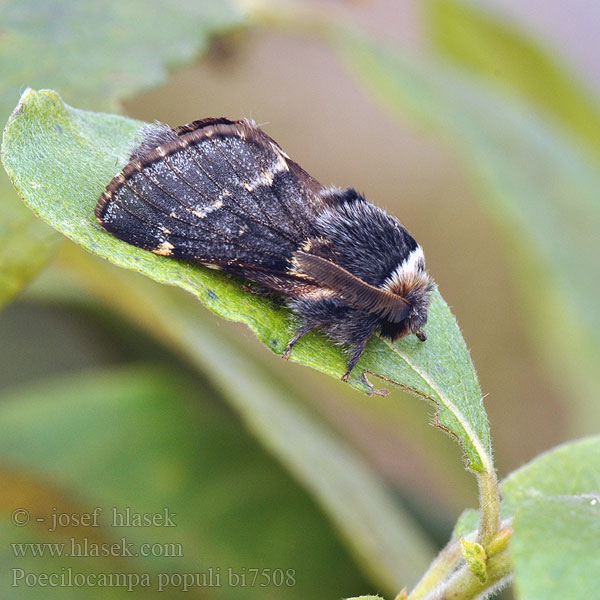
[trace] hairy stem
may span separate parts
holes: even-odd
[[[468,600],[477,598],[488,594],[499,586],[507,583],[511,575],[511,564],[507,550],[496,558],[493,565],[490,564],[490,574],[488,580],[484,584],[472,574],[468,567],[464,566],[454,575],[448,579],[442,587],[435,590],[431,595],[427,596],[424,600]]]
[[[452,540],[436,557],[422,578],[409,595],[409,600],[417,600],[423,598],[430,592],[441,584],[441,582],[449,576],[454,570],[462,558],[462,550],[458,540]]]
[[[477,535],[477,540],[490,555],[490,549],[494,553],[497,542],[502,536],[500,514],[500,496],[497,479],[493,463],[490,456],[483,472],[477,474],[480,497],[480,526]],[[443,587],[442,583],[446,580],[450,580],[450,576],[456,568],[462,557],[462,549],[458,540],[453,540],[440,552],[409,596],[409,600],[418,600],[422,598],[428,598],[432,592]]]
[[[454,540],[447,545],[433,562],[425,575],[408,597],[411,600],[467,600],[482,597],[509,580],[512,572],[512,565],[508,552],[508,544],[512,535],[512,529],[507,526],[499,531],[487,544],[487,560],[486,564],[487,578],[484,583],[470,571],[468,566],[464,564],[457,568],[462,558],[461,544],[458,540]]]
[[[500,529],[500,496],[497,478],[493,464],[490,458],[490,463],[484,471],[477,475],[480,498],[480,509],[481,517],[479,531],[477,541],[485,548],[497,535]]]

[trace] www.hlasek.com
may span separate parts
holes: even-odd
[[[236,569],[228,568],[221,573],[221,567],[210,568],[202,572],[190,573],[151,573],[147,572],[135,573],[99,573],[79,572],[69,567],[64,567],[55,572],[28,572],[21,568],[11,568],[12,587],[49,587],[72,588],[97,587],[117,587],[132,591],[138,588],[153,588],[160,592],[172,589],[185,592],[202,587],[293,587],[296,583],[296,573],[294,569],[244,568]]]
[[[15,557],[20,558],[29,557],[33,558],[46,557],[51,558],[72,557],[184,557],[182,543],[146,543],[136,544],[123,537],[117,542],[95,542],[85,538],[71,538],[67,542],[35,542],[11,543],[12,550]]]

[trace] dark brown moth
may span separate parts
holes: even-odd
[[[346,381],[373,333],[394,340],[412,333],[424,342],[430,290],[434,287],[425,269],[423,250],[399,221],[371,203],[353,189],[325,188],[288,157],[279,145],[249,120],[231,121],[224,118],[209,118],[171,129],[162,123],[146,127],[141,144],[134,149],[129,164],[112,180],[98,201],[95,213],[100,224],[119,239],[163,256],[191,260],[217,267],[255,283],[267,291],[281,294],[297,317],[297,329],[283,356],[288,357],[296,341],[316,327],[348,350]]]

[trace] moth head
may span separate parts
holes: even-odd
[[[378,315],[381,334],[393,340],[414,332],[423,341],[426,335],[421,331],[426,322],[429,303],[429,292],[434,288],[425,270],[422,250],[418,246],[392,273],[381,287],[375,287],[361,280],[330,260],[298,250],[294,255],[294,266],[312,279],[316,284],[330,291],[353,308]]]
[[[426,323],[429,305],[429,294],[435,286],[427,274],[422,248],[417,246],[392,272],[381,287],[388,291],[407,300],[409,309],[399,323],[383,317],[380,322],[381,335],[394,341],[409,334],[415,334],[422,340],[426,339],[422,329]]]
[[[426,338],[423,328],[427,321],[429,302],[429,293],[434,285],[429,284],[425,287],[413,288],[406,299],[409,301],[410,305],[405,317],[399,322],[394,322],[386,318],[382,318],[379,323],[381,336],[395,341],[407,335],[414,334],[423,342]]]

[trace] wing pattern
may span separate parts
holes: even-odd
[[[225,119],[208,119],[162,133],[154,125],[147,136],[152,142],[143,141],[121,173],[115,177],[99,200],[96,215],[103,226],[120,239],[160,254],[237,268],[254,269],[285,273],[293,253],[306,239],[315,235],[313,224],[322,204],[318,195],[321,186],[289,158],[274,141],[248,121],[229,121]],[[160,141],[164,142],[154,148],[147,147]]]

